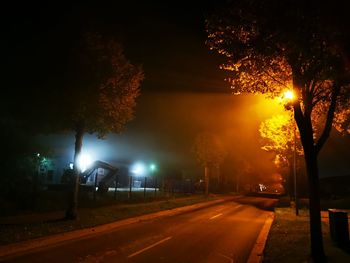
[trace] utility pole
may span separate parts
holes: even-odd
[[[129,177],[129,188],[128,199],[130,200],[131,199],[132,191],[132,179],[133,181],[132,176],[131,174]]]
[[[117,198],[118,183],[118,173],[115,173],[115,182],[114,197],[115,201]]]
[[[144,181],[144,201],[146,197],[146,193],[147,181],[147,176],[145,176]]]
[[[294,143],[293,160],[293,165],[294,183],[294,187],[295,205],[295,213],[297,217],[299,214],[298,204],[297,189],[297,182],[296,165],[296,124],[294,120],[293,124],[294,123],[293,127],[294,133]]]

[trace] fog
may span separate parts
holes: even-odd
[[[269,177],[277,171],[273,164],[274,154],[262,151],[258,128],[261,122],[274,115],[283,112],[283,108],[277,101],[269,100],[260,95],[246,95],[234,96],[230,94],[219,93],[179,92],[149,92],[139,96],[135,119],[129,123],[122,134],[109,134],[105,140],[98,139],[93,135],[85,135],[82,152],[91,155],[92,159],[105,161],[116,164],[130,164],[137,161],[154,162],[160,167],[172,167],[183,171],[187,174],[200,174],[202,169],[197,163],[191,150],[196,134],[207,131],[217,134],[224,144],[228,154],[222,168],[222,172],[226,177],[235,176],[237,172],[245,169],[249,166],[254,177],[264,179]],[[347,161],[349,154],[349,136],[342,137],[333,132],[320,157],[320,176],[339,175],[349,173],[349,165]],[[74,140],[74,133],[58,135],[41,136],[41,140],[52,149],[56,157],[64,157],[62,161],[67,163],[73,160]]]
[[[83,145],[83,153],[88,153],[92,158],[107,161],[113,163],[123,163],[128,164],[136,161],[155,162],[161,167],[174,167],[178,169],[193,172],[200,169],[191,150],[195,136],[204,131],[209,131],[218,135],[225,146],[228,156],[228,163],[238,162],[245,160],[260,173],[272,174],[274,170],[272,163],[273,156],[260,149],[258,127],[261,121],[282,108],[276,102],[268,102],[261,96],[234,96],[229,94],[209,93],[196,93],[150,92],[141,96],[136,111],[136,117],[126,128],[122,134],[116,135],[109,134],[105,140],[99,140],[93,135],[85,135]],[[66,162],[73,161],[74,133],[68,133],[61,135],[42,136],[41,138],[54,152],[56,156],[65,156]],[[222,172],[230,173],[226,169]]]

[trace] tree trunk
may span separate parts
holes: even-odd
[[[76,219],[78,215],[77,214],[78,199],[79,185],[79,177],[80,173],[78,165],[78,158],[81,152],[84,133],[84,129],[82,124],[76,129],[75,139],[75,143],[74,164],[74,178],[70,195],[68,208],[66,212],[66,219]]]
[[[307,153],[305,151],[305,158],[307,171],[309,191],[309,201],[310,223],[311,245],[311,254],[313,259],[315,263],[322,262],[326,262],[326,259],[324,251],[323,242],[322,230],[321,223],[321,216],[320,212],[321,210],[320,205],[319,182],[318,169],[317,156],[315,152]]]
[[[321,218],[319,186],[318,166],[317,157],[319,150],[318,148],[322,146],[329,134],[330,133],[324,133],[326,131],[330,131],[332,123],[328,120],[331,115],[328,114],[325,129],[318,141],[322,140],[322,144],[317,143],[315,146],[313,135],[313,127],[311,118],[313,98],[311,93],[306,89],[301,89],[308,84],[304,82],[300,72],[300,67],[296,67],[293,71],[293,85],[296,90],[301,90],[304,104],[302,108],[300,101],[296,101],[293,105],[294,113],[294,118],[297,124],[299,130],[304,152],[307,175],[308,179],[309,197],[310,226],[311,248],[311,255],[314,263],[326,262],[326,259],[324,251],[323,242],[321,222]],[[333,105],[333,114],[336,100],[332,100],[330,110]]]
[[[208,196],[209,194],[209,167],[207,166],[205,166],[205,196]]]

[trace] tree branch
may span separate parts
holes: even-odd
[[[315,146],[316,154],[320,153],[319,152],[322,148],[328,138],[329,137],[332,126],[333,119],[336,106],[337,98],[340,92],[340,88],[338,84],[336,82],[333,87],[333,91],[331,97],[331,103],[328,110],[326,122],[322,133],[320,137]]]
[[[287,87],[285,88],[289,88],[289,87],[274,77],[269,73],[267,73],[269,72],[265,70],[261,71],[264,73],[273,80],[282,86]]]

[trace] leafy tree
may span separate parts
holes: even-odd
[[[206,25],[208,36],[207,43],[209,47],[226,57],[226,62],[222,68],[231,72],[232,76],[226,80],[231,84],[233,93],[238,94],[243,92],[262,93],[272,97],[281,94],[284,89],[292,88],[297,97],[291,104],[303,147],[308,180],[310,203],[310,218],[311,254],[314,262],[323,262],[325,258],[322,239],[319,192],[319,181],[317,157],[328,138],[330,133],[335,113],[344,108],[348,108],[349,92],[349,79],[347,46],[348,32],[346,28],[348,16],[343,10],[347,10],[343,2],[335,1],[324,6],[321,2],[311,1],[295,1],[291,0],[281,1],[237,0],[229,4],[208,19]],[[315,129],[319,129],[318,136],[314,136]]]
[[[77,202],[79,183],[79,169],[77,163],[82,147],[84,133],[96,133],[99,138],[103,138],[107,134],[112,132],[120,134],[127,122],[133,119],[136,100],[140,93],[140,84],[144,77],[142,67],[131,64],[125,56],[121,45],[116,41],[110,38],[102,37],[101,35],[89,33],[82,37],[72,49],[67,68],[65,85],[54,92],[52,97],[47,106],[49,119],[44,120],[53,131],[62,131],[71,130],[75,132],[75,141],[74,164],[75,176],[74,187],[70,204],[65,217],[73,219],[77,217]],[[59,116],[57,116],[56,102],[64,103],[64,107],[60,106]]]
[[[295,128],[294,121],[290,116],[286,115],[276,115],[271,118],[266,120],[260,124],[259,131],[262,138],[262,149],[276,154],[275,163],[277,167],[281,169],[285,168],[289,169],[289,176],[286,176],[286,180],[285,189],[291,194],[291,186],[290,184],[292,176],[292,168],[294,153],[294,147],[295,145],[296,154],[299,156],[303,156],[303,150],[301,144],[294,140],[294,135],[299,138],[300,138],[299,134],[296,134]]]
[[[208,196],[209,192],[210,169],[214,167],[220,166],[223,161],[225,157],[226,153],[222,144],[219,138],[215,135],[211,133],[207,132],[199,133],[196,138],[193,146],[193,150],[196,156],[198,162],[204,167],[205,173],[205,194]]]

